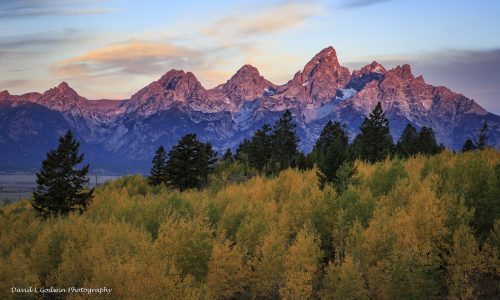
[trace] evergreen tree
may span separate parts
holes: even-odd
[[[227,149],[222,158],[222,159],[224,162],[228,162],[229,163],[234,161],[233,155],[230,148],[227,148]]]
[[[152,162],[152,167],[150,172],[150,176],[148,178],[149,184],[154,186],[159,185],[164,182],[165,182],[165,178],[166,156],[166,152],[163,146],[160,146],[157,150]]]
[[[357,174],[357,168],[353,161],[347,160],[337,169],[334,182],[337,193],[340,194],[347,190],[348,186],[351,184],[357,184],[358,180],[353,176]]]
[[[391,154],[393,147],[393,142],[389,127],[389,122],[384,113],[380,102],[378,102],[375,108],[369,116],[370,117],[365,119],[360,128],[360,133],[356,139],[356,143],[357,147],[356,151],[360,158],[366,161],[373,163],[384,159]]]
[[[307,169],[312,169],[314,165],[314,161],[312,161],[312,157],[303,153],[301,150],[296,156],[292,163],[292,166],[297,168],[302,171],[309,170]]]
[[[88,183],[87,175],[89,170],[89,165],[85,165],[80,169],[76,168],[77,165],[83,162],[84,155],[79,153],[80,143],[75,140],[71,131],[67,131],[65,135],[60,137],[58,147],[54,150],[49,151],[46,158],[42,163],[42,169],[36,174],[37,180],[37,187],[33,195],[32,205],[38,216],[45,218],[54,216],[65,215],[73,211],[83,212],[89,205],[93,197],[94,188],[89,191],[85,191],[84,188]]]
[[[349,146],[348,142],[349,138],[346,129],[337,122],[334,123],[329,121],[323,129],[315,145],[313,150],[315,153],[317,159],[318,173],[321,189],[327,184],[335,181],[337,171],[348,157],[348,150]]]
[[[182,191],[191,188],[200,188],[208,182],[208,175],[213,172],[216,159],[216,154],[209,143],[205,144],[197,140],[196,134],[186,134],[172,149],[168,154],[168,158],[165,169],[167,185]]]
[[[409,124],[405,127],[405,128],[401,136],[398,141],[396,148],[396,152],[400,155],[404,157],[407,157],[415,154],[418,152],[417,149],[416,145],[418,137],[418,134],[416,129],[413,125]]]
[[[261,129],[257,130],[252,138],[250,143],[248,157],[250,165],[258,170],[261,175],[269,161],[271,153],[271,135],[270,137],[271,128],[267,123]]]
[[[294,158],[298,152],[298,144],[299,140],[296,134],[295,129],[296,125],[293,123],[292,116],[289,110],[286,111],[279,120],[275,123],[271,137],[272,161],[275,171],[281,171],[290,167]]]
[[[467,139],[464,144],[462,148],[462,152],[466,152],[475,150],[476,147],[475,146],[472,140],[471,139]]]
[[[484,122],[479,134],[477,147],[479,150],[483,150],[486,148],[486,144],[488,139],[487,133],[488,129],[488,126],[486,122]]]
[[[245,138],[240,144],[236,150],[236,152],[235,159],[239,161],[246,164],[249,162],[250,142],[249,140]]]
[[[208,185],[208,179],[209,175],[215,171],[215,166],[217,162],[217,152],[214,151],[210,143],[201,143],[201,149],[199,158],[198,163],[198,168],[200,171],[201,181],[201,185],[204,186]]]
[[[437,143],[435,137],[434,133],[432,128],[427,127],[423,126],[425,127],[422,127],[418,135],[418,137],[416,141],[417,151],[418,153],[427,154],[435,154],[439,153],[440,148]]]

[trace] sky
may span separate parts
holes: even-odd
[[[12,95],[35,91],[42,92],[64,81],[68,82],[79,94],[90,99],[127,99],[134,93],[171,69],[180,69],[193,72],[207,89],[225,82],[244,64],[251,64],[258,68],[262,75],[276,84],[284,84],[318,52],[329,45],[335,48],[341,64],[348,67],[351,71],[375,60],[390,68],[406,63],[410,64],[415,75],[422,75],[429,84],[446,86],[473,99],[489,111],[500,115],[500,1],[486,0],[469,1],[455,0],[346,0],[330,1],[316,0],[302,1],[270,0],[202,1],[186,0],[180,1],[156,0],[142,1],[119,0],[0,0],[0,90],[8,90]]]

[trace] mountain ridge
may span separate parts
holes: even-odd
[[[435,130],[438,141],[453,149],[459,149],[465,139],[475,136],[484,121],[490,126],[490,143],[496,147],[500,146],[500,117],[487,111],[474,101],[445,87],[427,84],[422,75],[415,77],[409,65],[405,64],[388,70],[375,61],[351,72],[340,64],[334,47],[327,47],[319,52],[284,85],[276,85],[261,75],[258,69],[250,65],[244,65],[224,83],[207,90],[190,71],[172,69],[134,94],[128,100],[90,100],[81,96],[65,82],[42,93],[29,93],[21,95],[12,95],[7,91],[0,92],[0,100],[4,107],[19,106],[15,112],[21,112],[23,103],[32,103],[60,113],[78,137],[95,150],[97,157],[101,150],[124,158],[120,162],[148,160],[156,147],[160,144],[170,147],[185,133],[193,132],[198,134],[202,140],[211,141],[219,152],[229,147],[234,149],[240,141],[265,123],[272,123],[288,108],[294,116],[303,151],[310,150],[325,123],[331,119],[346,124],[352,139],[357,132],[362,121],[380,101],[389,119],[394,140],[398,138],[408,122],[418,127],[427,126]],[[0,147],[14,147],[10,135],[17,130],[10,128],[0,136]],[[0,122],[4,115],[0,108]]]

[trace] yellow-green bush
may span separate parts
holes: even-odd
[[[150,187],[142,176],[128,176],[106,184],[96,190],[93,202],[85,213],[43,221],[36,218],[27,200],[0,207],[0,299],[37,298],[35,294],[11,294],[11,287],[64,287],[113,288],[112,294],[100,296],[109,299],[190,299],[267,298],[384,299],[422,299],[436,297],[472,298],[477,297],[498,297],[500,230],[500,153],[492,149],[459,154],[444,152],[432,157],[418,156],[402,160],[387,160],[373,165],[357,162],[356,180],[340,196],[331,185],[319,190],[316,171],[287,170],[272,178],[255,176],[255,171],[236,164],[223,165],[212,178],[212,184],[204,191],[171,191],[162,186]],[[69,299],[92,298],[96,295],[70,294]]]

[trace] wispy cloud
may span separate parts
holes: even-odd
[[[59,0],[45,0],[41,1],[37,0],[2,0],[0,3],[0,19],[31,17],[43,16],[66,15],[72,16],[79,15],[99,14],[112,12],[112,9],[104,7],[97,7],[93,6],[93,1],[86,0],[77,2],[72,0],[65,1]]]
[[[251,13],[247,13],[228,18],[219,19],[209,26],[206,32],[210,35],[221,37],[234,37],[245,38],[253,35],[266,34],[272,34],[287,29],[298,27],[302,25],[310,18],[321,13],[321,8],[316,1],[310,1],[306,2],[286,2],[273,6],[266,7],[265,9],[255,11]]]
[[[342,3],[342,6],[346,8],[359,8],[363,7],[370,6],[386,2],[393,1],[391,0],[347,0]]]
[[[52,47],[57,47],[65,43],[69,43],[83,39],[80,31],[72,29],[65,29],[65,30],[45,32],[40,32],[29,34],[10,36],[2,36],[0,43],[0,49],[13,49],[11,50],[28,49],[32,50],[38,48],[51,46]]]
[[[10,80],[4,80],[0,81],[0,87],[7,88],[13,88],[25,85],[25,84],[29,83],[29,80],[25,79],[12,79]]]
[[[281,53],[279,57],[270,56],[269,45],[265,45],[267,60],[263,61],[255,58],[264,44],[257,37],[275,34],[304,25],[308,19],[320,13],[320,7],[317,1],[303,3],[286,1],[276,5],[256,9],[254,13],[246,14],[229,14],[235,17],[227,18],[220,18],[205,22],[201,21],[192,25],[194,29],[189,36],[184,35],[181,40],[176,36],[164,36],[160,39],[156,38],[150,34],[137,35],[132,39],[102,47],[72,58],[57,62],[51,68],[52,72],[60,78],[89,78],[99,76],[114,78],[129,76],[141,76],[153,79],[171,69],[175,68],[193,71],[206,87],[212,87],[226,81],[232,73],[244,63],[263,64],[282,61],[285,54]],[[243,11],[240,6],[237,11]],[[274,75],[280,72],[270,72]]]
[[[91,51],[83,55],[63,61],[57,64],[54,69],[59,76],[84,76],[102,73],[110,73],[147,74],[156,73],[160,70],[164,70],[172,66],[181,67],[189,67],[201,62],[200,60],[201,54],[199,51],[165,42],[155,42],[135,40],[117,44],[111,45]]]

